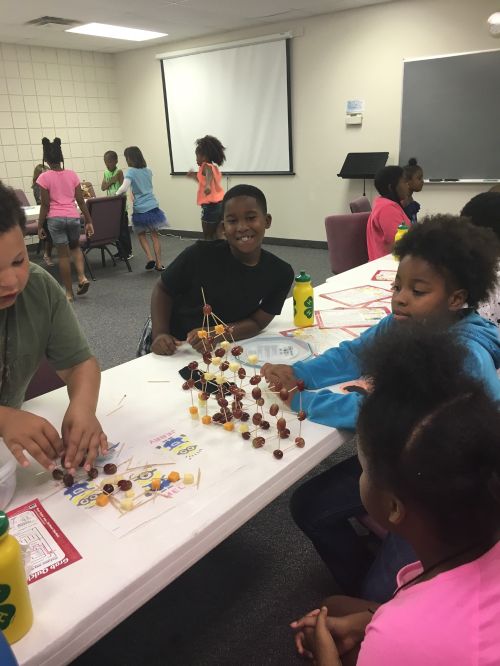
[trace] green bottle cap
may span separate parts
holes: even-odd
[[[406,231],[410,228],[403,222],[398,226],[398,230],[406,230]]]
[[[295,281],[298,282],[310,282],[311,280],[311,278],[309,274],[308,274],[304,271],[300,271],[300,274],[295,277]]]
[[[3,536],[9,529],[9,520],[5,512],[1,511],[0,512],[0,536]]]

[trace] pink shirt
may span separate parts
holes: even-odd
[[[80,179],[74,171],[67,169],[61,170],[49,170],[40,174],[36,183],[49,192],[50,202],[50,206],[47,218],[57,217],[80,218],[80,213],[75,204],[75,189],[80,183]]]
[[[498,666],[500,662],[500,541],[481,557],[471,562],[440,574],[430,580],[416,584],[398,593],[394,599],[381,606],[368,626],[356,666]],[[398,575],[398,585],[410,580],[423,570],[419,562],[402,568]]]
[[[394,239],[398,226],[404,222],[407,226],[411,227],[411,222],[400,205],[392,200],[380,196],[375,199],[374,204],[367,223],[367,240],[368,256],[370,261],[386,255],[391,252]]]

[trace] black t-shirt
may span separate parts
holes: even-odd
[[[170,333],[180,340],[185,340],[188,332],[195,328],[201,327],[203,323],[203,308],[202,286],[204,291],[206,302],[211,305],[214,313],[225,323],[231,323],[248,317],[259,309],[273,315],[280,313],[294,277],[293,271],[290,265],[269,252],[262,249],[259,263],[255,266],[247,266],[235,259],[227,242],[223,240],[199,241],[187,248],[166,268],[161,277],[167,291],[174,300],[170,328]]]

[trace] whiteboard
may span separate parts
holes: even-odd
[[[195,140],[207,134],[215,136],[226,146],[226,161],[222,168],[226,174],[249,174],[253,173],[288,174],[293,173],[289,71],[289,40],[282,40],[248,45],[179,56],[161,60],[167,126],[172,174],[182,174],[195,167]]]
[[[459,180],[500,178],[500,133],[498,127],[498,119],[500,115],[500,51],[496,50],[409,61],[404,62],[404,70],[400,156],[400,164],[405,164],[410,157],[417,157],[427,179]]]

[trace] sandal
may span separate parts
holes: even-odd
[[[155,270],[160,272],[164,270],[165,270],[165,266],[162,265],[158,266],[155,265]]]
[[[77,290],[77,295],[79,296],[83,295],[87,293],[90,285],[89,281],[86,281],[79,284]]]
[[[54,262],[52,260],[48,255],[44,255],[43,258],[44,263],[49,267],[53,267],[54,266]]]
[[[148,261],[145,267],[146,270],[152,270],[154,267],[155,269],[155,261],[153,260],[149,260],[151,261]]]
[[[66,298],[68,303],[72,303],[74,302],[74,298],[73,293],[66,293]]]

